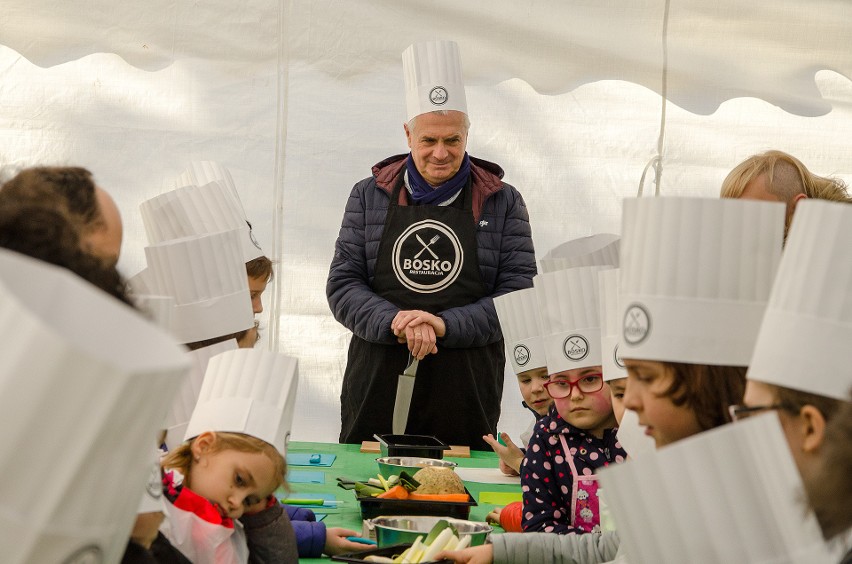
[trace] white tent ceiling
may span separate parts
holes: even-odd
[[[470,153],[500,163],[527,200],[539,254],[564,240],[598,231],[620,231],[620,199],[634,194],[644,167],[658,152],[662,107],[666,107],[661,193],[714,196],[725,173],[747,155],[773,147],[793,153],[817,173],[836,175],[852,183],[852,40],[849,33],[852,3],[845,0],[788,1],[612,0],[467,1],[331,0],[156,0],[116,3],[110,0],[5,0],[0,19],[0,159],[4,174],[32,164],[76,164],[90,168],[101,185],[115,195],[127,229],[120,269],[129,276],[143,267],[145,241],[137,204],[163,190],[190,160],[218,160],[231,169],[263,247],[280,262],[275,285],[267,293],[263,344],[299,357],[302,381],[294,434],[296,439],[336,439],[338,399],[349,333],[332,319],[324,295],[325,279],[346,198],[353,183],[368,175],[370,165],[391,154],[404,152],[401,53],[411,42],[439,38],[457,40],[461,49],[472,123]],[[527,424],[512,377],[507,383],[501,429],[517,432]]]

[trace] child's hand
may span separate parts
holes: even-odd
[[[364,551],[375,547],[374,546],[347,540],[346,537],[353,536],[359,536],[360,533],[347,529],[334,527],[336,528],[327,528],[326,533],[326,540],[323,553],[330,556],[350,552]]]
[[[486,523],[500,525],[500,515],[502,511],[502,507],[497,507],[487,514],[486,519]]]
[[[507,433],[501,433],[501,437],[506,444],[505,446],[501,444],[490,434],[486,435],[482,437],[485,442],[489,444],[496,454],[500,457],[501,463],[501,471],[507,475],[518,475],[521,463],[523,461],[524,455],[520,448],[515,445]],[[514,472],[510,473],[504,470],[503,464]]]
[[[493,545],[488,544],[472,547],[459,551],[443,551],[434,556],[434,560],[449,559],[457,563],[470,564],[491,564],[493,561]]]

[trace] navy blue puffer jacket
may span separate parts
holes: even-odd
[[[503,171],[497,164],[471,157],[473,219],[477,224],[478,261],[482,278],[489,295],[471,304],[438,312],[446,326],[446,333],[438,344],[452,348],[480,347],[498,341],[502,336],[492,298],[517,290],[532,287],[532,277],[536,274],[535,258],[528,213],[523,198],[515,188],[502,182]],[[399,175],[403,173],[407,155],[396,155],[374,165],[373,176],[356,183],[348,199],[329,274],[326,291],[330,307],[336,319],[358,336],[370,342],[388,344],[398,342],[390,329],[391,322],[400,309],[371,290],[379,247],[391,194]],[[401,190],[399,204],[408,205],[406,190]]]

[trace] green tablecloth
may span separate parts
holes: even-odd
[[[361,445],[347,445],[332,443],[291,442],[288,447],[288,453],[305,453],[336,454],[337,458],[331,467],[316,467],[294,466],[289,470],[308,470],[312,472],[323,472],[325,476],[325,484],[307,483],[290,483],[291,497],[296,498],[305,493],[316,493],[333,494],[337,500],[344,502],[335,509],[324,507],[311,508],[318,512],[328,513],[324,521],[330,527],[344,527],[358,531],[362,531],[362,523],[359,505],[355,498],[355,493],[337,487],[336,477],[345,477],[357,480],[365,480],[376,475],[379,471],[375,459],[382,455],[359,452]],[[471,458],[446,458],[464,467],[496,468],[499,459],[493,452],[471,451]],[[466,487],[479,503],[481,492],[520,492],[520,486],[466,482]],[[480,503],[471,509],[469,520],[484,521],[486,516],[495,506],[491,504]],[[328,561],[328,557],[321,559],[301,559],[300,562],[319,562]],[[496,527],[495,532],[502,531]]]

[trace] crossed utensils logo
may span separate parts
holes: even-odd
[[[428,219],[413,223],[401,233],[394,243],[392,254],[392,262],[394,273],[401,284],[413,291],[420,293],[432,293],[442,290],[454,282],[460,273],[463,263],[463,251],[456,233],[446,225],[436,220]]]
[[[530,358],[530,351],[524,344],[519,344],[515,346],[513,353],[516,364],[521,367],[525,365],[529,362]]]
[[[639,304],[635,303],[629,306],[626,311],[623,322],[623,335],[625,342],[631,345],[637,345],[644,341],[650,332],[651,324],[650,316],[645,308]]]
[[[429,94],[429,99],[433,105],[442,105],[446,103],[448,99],[448,93],[446,89],[442,86],[437,86],[432,88]]]
[[[589,352],[589,348],[588,341],[581,335],[576,334],[568,336],[563,343],[563,352],[568,359],[574,361],[579,361],[585,358]]]

